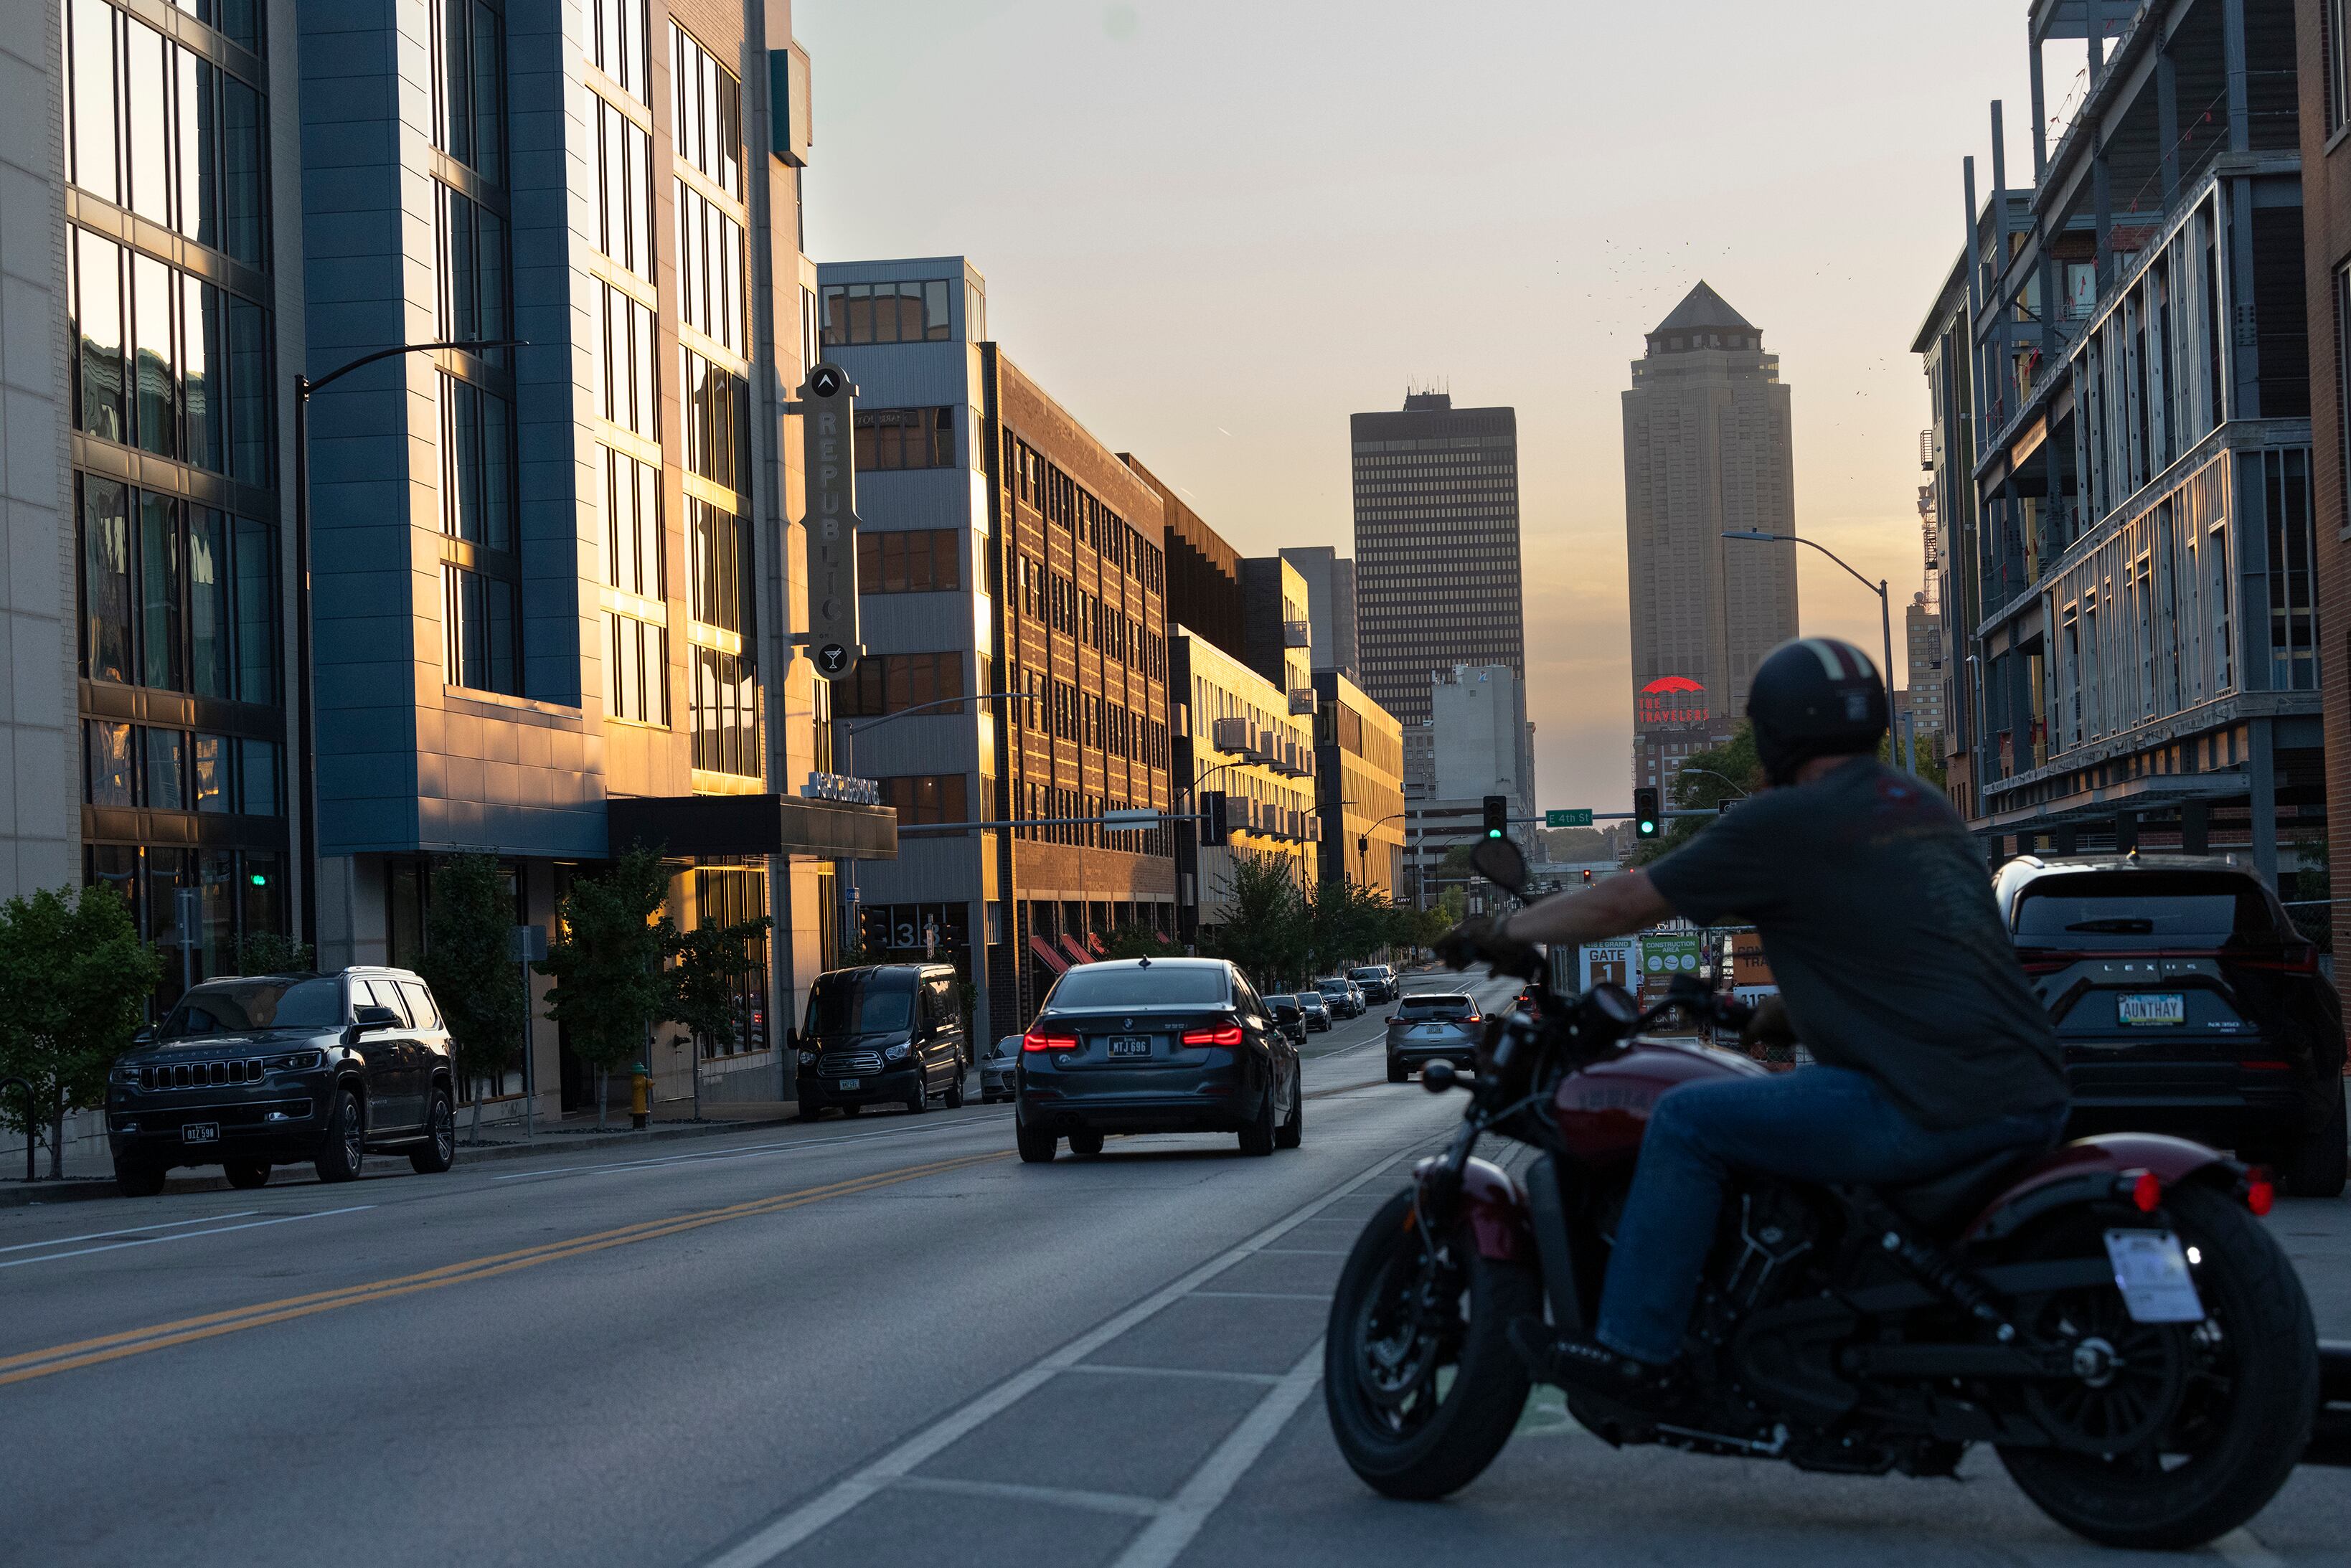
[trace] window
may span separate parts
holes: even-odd
[[[2351,465],[2351,263],[2337,267],[2331,277],[2335,321],[2335,418],[2340,461]],[[2343,511],[2334,521],[2338,529],[2351,528],[2351,482],[2341,485]],[[2329,0],[2330,20],[2330,50],[2339,48],[2332,40],[2340,37],[2332,27],[2333,19],[2347,0]]]
[[[607,716],[664,727],[669,721],[667,629],[626,615],[606,612],[605,684]]]
[[[444,562],[444,681],[451,685],[513,695],[517,692],[516,638],[517,612],[516,583],[504,578]]]
[[[440,333],[446,341],[491,340],[509,336],[507,229],[503,218],[461,193],[436,182]],[[507,363],[507,350],[487,350],[484,357],[494,363]]]
[[[73,0],[63,9],[68,102],[64,119],[69,176],[83,191],[171,227],[188,239],[257,266],[266,263],[261,98],[250,85],[99,0]],[[247,5],[237,7],[248,27],[253,18]]]
[[[956,652],[873,656],[860,663],[850,680],[836,684],[832,694],[837,716],[878,716],[965,695],[963,655]]]
[[[692,765],[696,768],[753,778],[763,777],[763,757],[759,737],[758,689],[754,672],[744,658],[699,645],[693,650],[694,672],[692,696]]]
[[[655,317],[652,309],[609,284],[602,286],[601,413],[606,420],[649,440],[659,440],[655,345]]]
[[[85,798],[90,805],[129,807],[138,804],[137,769],[132,745],[133,726],[85,719],[83,725],[85,742]]]
[[[440,22],[434,31],[434,100],[435,145],[443,152],[492,182],[504,183],[502,25],[498,10],[483,0],[435,0]]]
[[[600,148],[599,248],[617,264],[650,280],[654,275],[652,195],[652,142],[649,134],[613,105],[595,99]]]
[[[442,434],[442,523],[444,534],[491,550],[514,551],[513,424],[511,409],[503,398],[445,372],[439,377]]]
[[[2321,40],[2324,57],[2326,127],[2330,136],[2351,120],[2351,68],[2346,68],[2346,60],[2351,60],[2351,49],[2347,49],[2345,33],[2346,15],[2351,9],[2345,0],[2322,0]]]
[[[242,810],[246,815],[277,816],[284,814],[284,798],[280,782],[280,745],[274,741],[248,738],[236,742],[239,761],[237,769],[242,786]]]
[[[631,95],[642,102],[650,102],[649,67],[649,33],[646,0],[596,0],[591,57],[595,64]]]
[[[740,633],[752,630],[749,611],[749,533],[733,514],[690,496],[686,500],[692,617],[699,622]]]
[[[956,465],[953,408],[940,408],[858,410],[854,416],[854,459],[858,471],[947,467]]]
[[[862,594],[959,591],[962,585],[960,570],[964,537],[960,529],[861,531],[857,537],[859,590]]]
[[[748,492],[747,382],[689,349],[682,349],[685,460],[689,471],[726,486],[740,494]]]
[[[2298,448],[2262,453],[2269,532],[2268,586],[2271,657],[2270,685],[2274,691],[2317,689],[2316,600],[2308,453]]]
[[[620,452],[606,449],[605,525],[603,546],[603,580],[611,586],[649,600],[664,598],[664,545],[662,529],[660,470]]]
[[[743,196],[741,92],[738,79],[688,34],[672,23],[674,130],[677,157],[706,175],[722,190],[740,200]]]
[[[79,569],[80,673],[90,679],[191,692],[204,697],[266,703],[277,700],[274,533],[266,525],[93,476],[80,476]]]
[[[927,823],[951,823],[969,821],[966,810],[966,775],[959,774],[902,776],[877,779],[883,803],[896,810],[902,832],[910,826]]]
[[[823,341],[827,346],[949,340],[952,336],[950,283],[944,279],[892,282],[832,284],[822,287]]]
[[[676,183],[677,258],[681,321],[739,355],[746,352],[744,302],[746,243],[744,229],[731,215],[691,183],[682,179]]]

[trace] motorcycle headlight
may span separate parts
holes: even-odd
[[[803,1068],[814,1068],[818,1059],[818,1052],[811,1050],[802,1050],[798,1054],[799,1065]]]
[[[910,1056],[910,1045],[904,1043],[889,1046],[883,1052],[883,1059],[887,1061],[903,1061]]]

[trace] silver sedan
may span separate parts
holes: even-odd
[[[1013,1099],[1015,1086],[1015,1074],[1023,1036],[1016,1034],[1001,1037],[979,1061],[979,1097],[982,1103]]]

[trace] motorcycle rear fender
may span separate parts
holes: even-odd
[[[1508,1174],[1493,1163],[1472,1157],[1462,1171],[1459,1203],[1469,1222],[1479,1254],[1498,1260],[1531,1262],[1537,1258],[1526,1194]],[[1442,1177],[1444,1161],[1432,1155],[1415,1166],[1414,1185],[1425,1187],[1433,1176]]]
[[[2064,1205],[2116,1197],[2118,1178],[2151,1172],[2166,1187],[2190,1179],[2233,1190],[2243,1170],[2236,1162],[2212,1149],[2186,1139],[2153,1134],[2124,1133],[2078,1139],[2049,1153],[2029,1174],[1996,1197],[1965,1232],[1967,1241],[1994,1241],[2012,1234],[2040,1215]]]

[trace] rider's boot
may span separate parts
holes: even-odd
[[[1573,1393],[1584,1393],[1633,1407],[1654,1407],[1671,1401],[1680,1381],[1673,1367],[1654,1365],[1622,1354],[1589,1337],[1555,1338],[1541,1319],[1528,1315],[1512,1322],[1507,1333],[1509,1341],[1534,1377]]]

